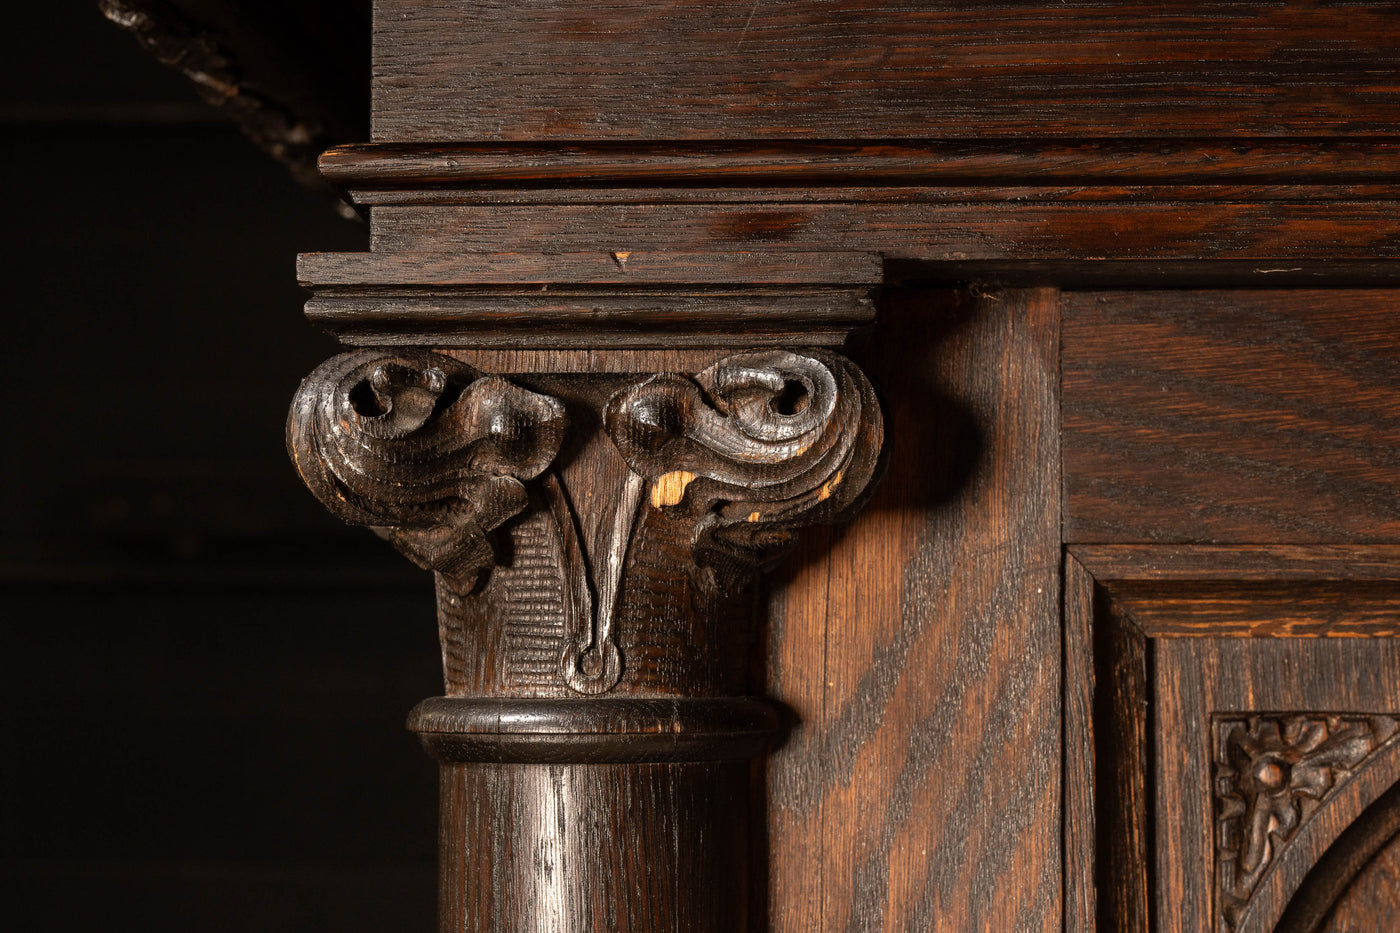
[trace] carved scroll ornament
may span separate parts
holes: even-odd
[[[369,525],[422,566],[439,572],[439,619],[449,693],[463,693],[489,683],[549,695],[556,689],[593,697],[617,689],[628,667],[625,642],[652,654],[658,638],[712,639],[754,569],[780,555],[801,525],[841,519],[862,501],[875,474],[882,437],[882,420],[872,387],[855,365],[830,351],[755,351],[732,355],[696,374],[664,373],[616,389],[616,377],[581,376],[543,381],[555,398],[471,369],[444,353],[365,350],[334,357],[305,380],[295,399],[289,424],[289,449],[307,486],[332,512],[349,522]],[[565,402],[602,431],[568,438],[566,461],[591,448],[591,470],[554,462],[566,440]],[[496,583],[483,583],[496,561],[488,534],[498,528],[513,556]],[[530,642],[528,671],[480,630],[499,628],[503,643]],[[636,689],[659,689],[655,674],[680,658],[631,669]],[[492,657],[506,658],[500,671],[483,669]],[[541,666],[559,637],[558,661]]]
[[[852,363],[827,350],[743,352],[693,374],[541,373],[488,377],[440,351],[380,349],[348,353],[329,360],[301,384],[289,418],[288,445],[303,480],[333,514],[370,526],[436,575],[446,696],[425,700],[410,716],[410,726],[441,765],[443,840],[441,869],[443,930],[535,930],[543,921],[533,905],[556,906],[568,929],[616,929],[616,915],[598,913],[592,873],[571,866],[601,864],[634,891],[632,929],[744,930],[755,828],[747,798],[753,789],[752,759],[769,747],[782,719],[776,706],[755,696],[756,599],[746,580],[790,543],[798,526],[843,518],[863,500],[877,469],[883,424],[871,385]],[[520,895],[507,901],[478,883],[481,878],[514,878]],[[492,807],[505,800],[526,802],[523,809]]]
[[[808,350],[803,352],[765,351],[731,355],[692,377],[676,373],[659,375],[613,396],[605,412],[606,429],[631,469],[651,483],[651,506],[686,511],[696,519],[693,549],[696,562],[715,571],[721,581],[776,559],[791,543],[797,527],[842,519],[862,502],[875,475],[883,436],[880,408],[867,378],[849,361],[828,351]]]
[[[288,425],[288,448],[302,479],[327,509],[348,522],[369,525],[422,567],[436,570],[464,591],[495,561],[487,533],[524,509],[529,500],[524,483],[543,472],[557,454],[567,426],[563,405],[554,399],[521,388],[496,376],[484,376],[443,353],[359,351],[333,357],[304,380],[295,397]]]

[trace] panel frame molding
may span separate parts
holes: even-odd
[[[1301,687],[1296,704],[1249,704],[1230,699],[1215,653],[1308,652],[1351,649],[1380,638],[1400,651],[1395,620],[1400,610],[1400,545],[1252,546],[1070,545],[1065,554],[1065,684],[1066,928],[1069,933],[1099,929],[1118,931],[1272,930],[1309,871],[1351,821],[1400,778],[1400,745],[1392,734],[1298,826],[1263,873],[1238,926],[1224,924],[1220,909],[1215,803],[1208,792],[1216,778],[1208,738],[1215,720],[1263,714],[1397,715],[1400,701],[1358,702],[1353,684],[1340,685],[1335,704]],[[1186,749],[1183,765],[1161,744],[1164,732],[1193,717],[1185,728],[1200,728],[1208,740]],[[1186,849],[1210,854],[1209,871],[1181,864]],[[1377,677],[1394,676],[1394,667],[1376,651]],[[1295,610],[1286,618],[1274,614],[1290,598]],[[1177,814],[1163,824],[1156,814]]]

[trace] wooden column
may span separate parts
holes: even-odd
[[[860,504],[875,474],[882,438],[880,408],[863,373],[829,346],[872,318],[879,259],[861,254],[660,254],[452,255],[377,253],[302,257],[303,280],[314,290],[308,313],[356,348],[331,359],[302,383],[289,420],[289,449],[306,484],[333,513],[376,530],[436,577],[446,693],[415,708],[409,724],[441,765],[441,926],[444,931],[738,931],[756,924],[765,865],[758,759],[780,731],[780,710],[763,700],[753,571],[783,554],[801,525],[839,520]]]

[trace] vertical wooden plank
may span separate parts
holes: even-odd
[[[1094,643],[1095,667],[1102,679],[1095,698],[1096,738],[1104,752],[1095,763],[1098,813],[1103,817],[1096,835],[1099,928],[1116,933],[1146,933],[1150,930],[1151,860],[1149,825],[1150,736],[1147,718],[1150,700],[1149,645],[1141,630],[1101,590],[1096,594]]]
[[[911,292],[890,296],[875,345],[862,355],[886,402],[890,473],[856,523],[838,532],[828,560],[814,564],[809,550],[796,555],[776,580],[770,643],[769,694],[789,705],[800,719],[789,742],[770,762],[770,910],[772,931],[983,930],[1058,930],[1061,923],[1061,797],[1057,363],[1058,293],[1045,289],[987,293]]]
[[[1213,688],[1221,679],[1212,639],[1160,639],[1155,646],[1156,746],[1156,781],[1157,898],[1156,927],[1163,933],[1200,933],[1211,928],[1211,899],[1209,866],[1213,863],[1214,825],[1210,817],[1212,811],[1209,727]]]
[[[1065,838],[1065,933],[1094,933],[1097,896],[1095,885],[1095,737],[1093,715],[1095,688],[1093,657],[1094,617],[1094,579],[1073,554],[1066,554],[1064,568],[1064,704],[1065,754],[1063,767]]]

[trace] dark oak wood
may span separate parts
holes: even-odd
[[[1313,546],[1279,545],[1246,547],[1075,546],[1073,553],[1100,577],[1113,581],[1113,604],[1131,616],[1133,626],[1148,638],[1181,637],[1395,637],[1400,635],[1400,547],[1392,545],[1352,546]]]
[[[884,438],[879,405],[862,371],[830,350],[755,350],[723,357],[696,373],[554,373],[488,375],[441,351],[385,349],[353,351],[333,358],[302,382],[288,422],[288,447],[307,487],[337,516],[370,527],[436,576],[446,696],[419,706],[409,724],[443,766],[440,924],[444,930],[743,930],[759,924],[749,898],[762,841],[751,815],[758,807],[752,758],[761,755],[779,729],[775,708],[756,698],[752,570],[781,556],[802,524],[840,520],[865,500]],[[342,267],[338,283],[373,303],[378,265],[371,261],[359,286]]]
[[[833,542],[814,537],[777,574],[770,619],[768,693],[793,710],[798,725],[769,765],[770,922],[774,931],[916,929],[1058,929],[1060,922],[1059,671],[1058,594],[1056,359],[1057,294],[1051,289],[984,294],[915,291],[890,297],[874,340],[861,355],[887,395],[891,468],[869,505]]]
[[[895,4],[856,0],[835,6],[815,0],[773,4],[621,1],[603,12],[560,2],[520,4],[489,0],[464,8],[450,0],[382,0],[375,43],[374,138],[378,141],[581,139],[843,139],[867,137],[979,139],[1044,134],[1067,136],[1382,136],[1393,129],[1398,28],[1389,6],[1194,2],[1171,6],[1125,3],[1065,6],[1045,4],[956,6],[933,0]]]
[[[626,251],[595,251],[563,254],[523,253],[503,254],[421,253],[303,253],[298,260],[299,279],[307,287],[385,288],[390,287],[498,286],[529,287],[646,285],[679,287],[690,289],[751,283],[778,286],[864,286],[868,289],[879,282],[882,274],[881,257],[876,253],[762,252],[691,253],[668,249],[660,252]]]
[[[753,929],[750,890],[752,834],[759,821],[746,812],[755,806],[750,764],[729,762],[601,765],[445,765],[441,793],[443,879],[439,902],[440,925],[443,930],[575,931],[610,930],[637,933],[665,930],[723,933]]]
[[[1396,784],[1346,829],[1309,874],[1280,921],[1279,930],[1285,933],[1361,933],[1379,918],[1400,916],[1400,784]]]
[[[1396,640],[1393,602],[1400,590],[1400,551],[1393,547],[1095,547],[1072,547],[1067,568],[1080,596],[1066,604],[1067,656],[1076,670],[1093,669],[1067,685],[1067,699],[1094,712],[1067,722],[1067,758],[1088,757],[1096,762],[1091,785],[1068,788],[1072,834],[1067,835],[1071,890],[1097,883],[1099,929],[1271,931],[1286,912],[1294,919],[1278,929],[1313,929],[1346,880],[1323,866],[1357,848],[1335,840],[1364,826],[1363,815],[1400,777],[1400,641]],[[1352,907],[1374,924],[1383,916],[1376,902]],[[1089,781],[1087,769],[1066,767],[1067,781]],[[1093,929],[1082,910],[1069,929]],[[1366,859],[1385,841],[1372,839]],[[1303,880],[1330,871],[1332,880]]]
[[[1296,896],[1337,918],[1368,917],[1359,850],[1325,897],[1305,886],[1396,778],[1400,615],[1400,347],[1393,322],[1400,271],[1400,151],[1394,139],[1400,31],[1391,3],[949,4],[942,0],[580,4],[375,0],[372,141],[328,152],[322,168],[369,217],[371,250],[303,258],[308,316],[354,350],[320,368],[299,392],[288,440],[302,476],[335,514],[372,527],[436,575],[446,695],[419,706],[410,723],[442,766],[443,930],[1121,930],[1271,930]],[[766,599],[752,572],[780,560],[802,526],[850,517],[874,488],[884,431],[875,385],[890,404],[889,482],[848,530],[818,532],[781,564]],[[217,92],[246,96],[208,44],[175,43]]]
[[[1197,200],[1143,197],[1140,192],[1117,203],[1104,203],[1100,193],[1088,192],[1084,202],[1019,198],[1025,191],[1008,191],[1002,199],[982,201],[982,191],[956,190],[922,199],[903,191],[894,203],[881,203],[878,190],[842,189],[836,198],[821,200],[767,198],[761,203],[735,203],[694,192],[660,202],[628,192],[618,203],[561,204],[527,193],[467,204],[382,206],[371,210],[373,248],[409,252],[442,249],[445,243],[468,252],[698,249],[745,250],[763,249],[827,251],[854,247],[895,258],[928,262],[1015,261],[1245,260],[1259,262],[1258,268],[1286,270],[1307,260],[1361,261],[1396,260],[1400,222],[1391,202],[1360,197],[1324,201],[1237,201],[1219,190]]]
[[[1310,868],[1344,829],[1400,777],[1400,744],[1392,741],[1397,732],[1396,697],[1400,695],[1400,645],[1395,640],[1171,639],[1159,644],[1155,688],[1161,723],[1156,736],[1158,831],[1157,930],[1270,931]],[[1211,748],[1211,725],[1220,730],[1220,711],[1244,714],[1254,710],[1286,711],[1263,718],[1259,730],[1297,730],[1282,741],[1284,761],[1303,756],[1279,771],[1284,786],[1264,792],[1244,818],[1279,822],[1271,839],[1258,841],[1259,857],[1273,859],[1257,886],[1242,888],[1230,877],[1233,836],[1213,824],[1232,817],[1228,802],[1199,792],[1220,780],[1224,766]],[[1305,752],[1316,742],[1345,741],[1347,732],[1360,736],[1349,757],[1341,758],[1324,746],[1312,757]],[[1306,670],[1304,677],[1279,677],[1279,670]],[[1271,775],[1277,766],[1267,759],[1257,764]],[[1284,722],[1293,711],[1305,711],[1292,723]],[[1236,864],[1247,864],[1244,852],[1235,857]]]
[[[1400,914],[1400,847],[1392,840],[1391,844],[1373,859],[1354,880],[1330,914],[1321,930],[1325,933],[1362,933],[1373,925],[1377,918],[1394,917]]]
[[[1400,352],[1394,340],[1395,291],[1362,291],[1083,293],[1067,296],[1063,339],[1065,430],[1065,538],[1070,542],[1389,543],[1400,539]]]
[[[1063,695],[1064,869],[1064,930],[1073,931],[1095,930],[1100,899],[1103,895],[1094,880],[1100,861],[1095,839],[1097,801],[1095,773],[1097,743],[1094,704],[1098,682],[1091,647],[1095,612],[1094,578],[1076,558],[1066,554],[1063,569],[1063,656],[1062,663]],[[1132,930],[1131,924],[1118,924]]]
[[[799,332],[802,345],[842,345],[851,331],[874,320],[873,288],[881,279],[881,258],[872,253],[752,252],[699,253],[616,250],[573,253],[423,254],[394,252],[304,255],[298,264],[302,282],[315,293],[306,306],[307,316],[349,344],[489,348],[692,347],[696,348],[790,346]]]
[[[330,149],[318,161],[325,178],[355,192],[358,203],[393,203],[438,197],[467,197],[476,189],[560,189],[580,197],[589,188],[695,187],[735,189],[828,189],[838,185],[983,188],[1042,186],[1139,187],[1156,185],[1239,186],[1240,191],[1277,189],[1282,184],[1310,193],[1322,186],[1393,186],[1400,181],[1400,146],[1388,139],[1328,139],[1301,141],[1272,138],[1239,140],[1158,138],[1067,141],[1041,139],[883,142],[748,141],[547,143],[361,144]]]

